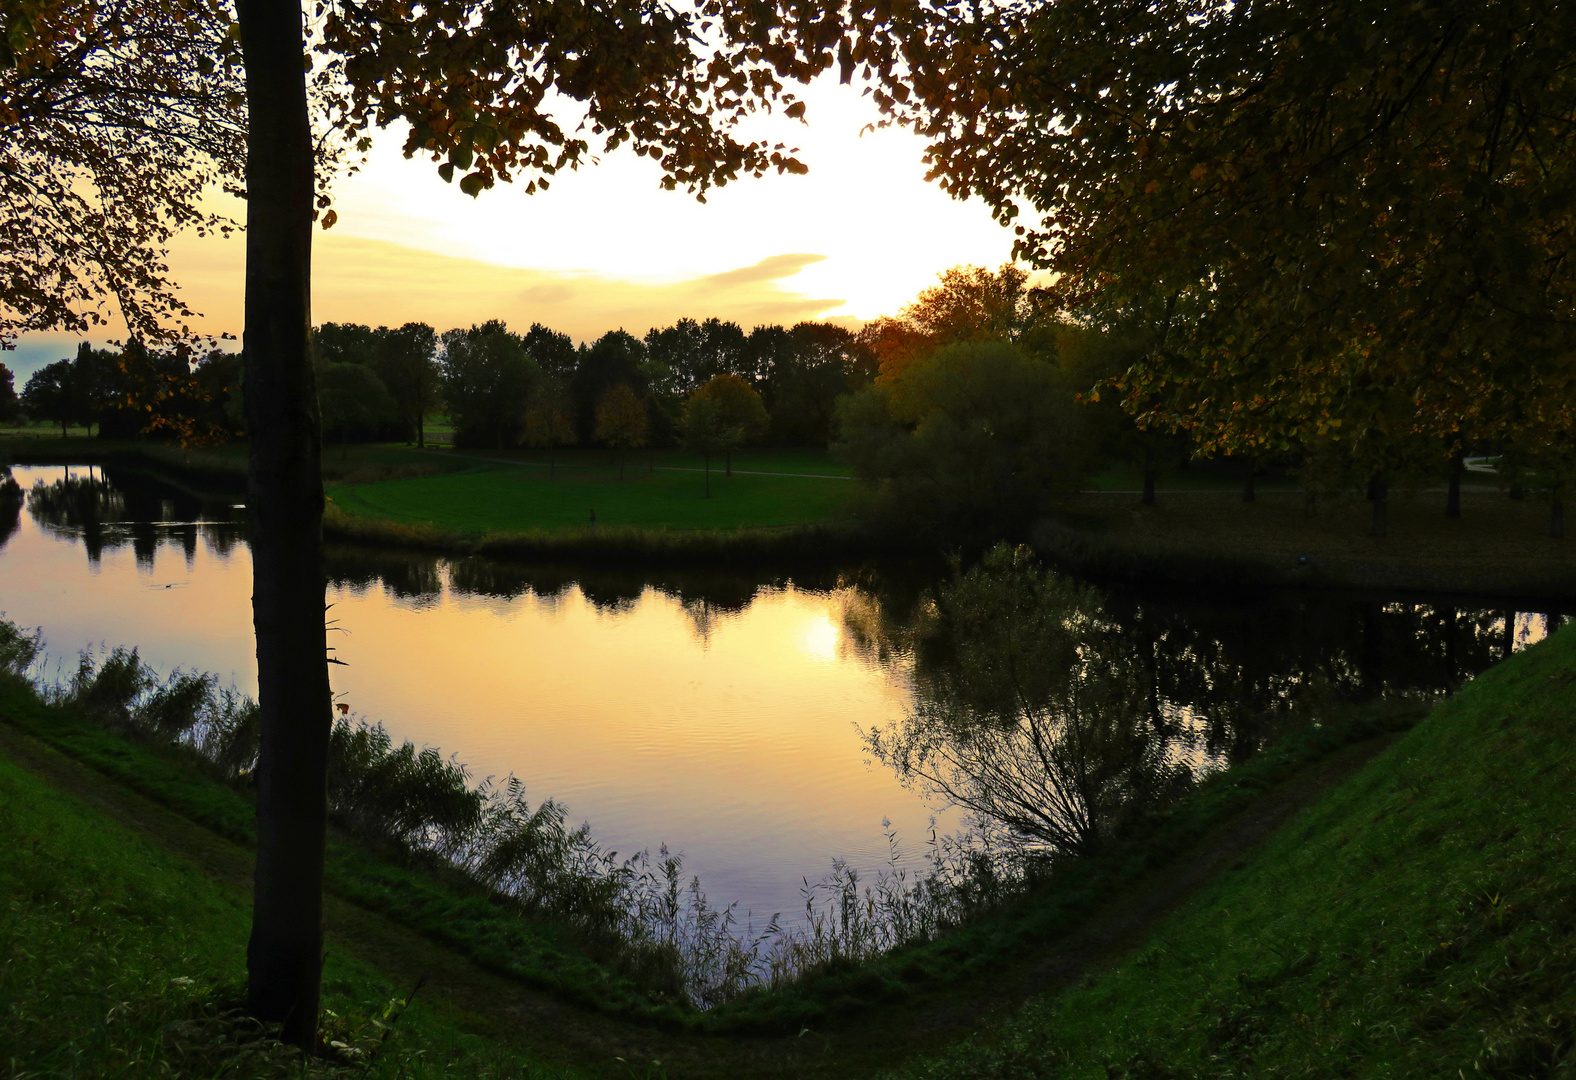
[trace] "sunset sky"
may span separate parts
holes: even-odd
[[[807,88],[808,125],[777,117],[753,121],[746,133],[799,147],[810,174],[746,180],[712,192],[703,206],[684,193],[660,191],[658,165],[621,150],[591,168],[559,177],[550,191],[530,196],[503,184],[473,201],[439,179],[431,161],[402,159],[399,132],[382,133],[364,170],[335,187],[339,224],[315,238],[314,320],[394,324],[419,319],[442,329],[497,317],[522,330],[537,320],[583,341],[620,327],[637,334],[684,316],[730,318],[744,326],[822,318],[853,323],[896,311],[948,267],[966,262],[996,267],[1010,256],[1011,238],[977,201],[957,202],[923,179],[922,142],[904,130],[859,132],[878,115],[858,91],[827,78]],[[243,240],[178,239],[171,262],[189,303],[205,315],[200,330],[240,334]],[[22,379],[36,367],[72,352],[69,337],[31,335],[2,360]]]

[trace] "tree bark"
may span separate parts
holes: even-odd
[[[1255,477],[1258,461],[1257,456],[1248,458],[1248,465],[1242,496],[1242,502],[1256,502]]]
[[[1146,445],[1144,449],[1143,486],[1142,505],[1155,505],[1156,470],[1154,466],[1153,455],[1153,449]]]
[[[1459,449],[1452,455],[1447,497],[1446,518],[1460,518],[1460,496],[1461,482],[1464,471],[1464,451]]]
[[[1369,535],[1375,537],[1387,537],[1389,531],[1387,483],[1382,476],[1375,475],[1371,481],[1369,489],[1372,502],[1371,522]]]
[[[257,771],[257,849],[252,930],[247,952],[249,1010],[260,1021],[282,1024],[281,1039],[306,1049],[315,1047],[323,945],[322,896],[326,817],[326,771],[331,699],[326,663],[322,538],[321,434],[309,344],[314,151],[308,120],[300,5],[243,0],[239,4],[249,110],[248,131],[245,331],[246,407],[250,446],[248,504],[251,514],[261,745]]]

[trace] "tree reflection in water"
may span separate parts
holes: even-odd
[[[20,527],[20,517],[25,498],[21,488],[12,475],[9,468],[0,464],[0,548],[1,550]]]
[[[904,722],[866,733],[869,750],[914,788],[970,810],[982,834],[1009,848],[1085,852],[1201,775],[1249,757],[1287,728],[1314,721],[1336,704],[1390,697],[1437,698],[1558,624],[1559,616],[1334,594],[1259,591],[1207,598],[1116,589],[1105,593],[1040,568],[1026,550],[1001,548],[943,584],[916,594],[869,579],[840,590],[845,631],[852,647],[870,662],[911,665],[914,702]]]
[[[97,566],[104,554],[130,544],[141,569],[152,569],[160,546],[169,545],[182,550],[188,569],[194,565],[200,535],[221,558],[229,554],[238,533],[233,507],[218,499],[202,499],[142,474],[86,466],[82,472],[51,481],[36,481],[25,496],[29,514],[47,534],[81,540],[90,564]],[[0,542],[16,524],[8,523],[4,484],[0,484]]]
[[[1002,546],[937,590],[930,633],[922,641],[916,701],[903,722],[867,732],[867,748],[911,786],[969,810],[983,833],[1014,848],[1086,855],[1100,848],[1124,822],[1187,786],[1193,771],[1172,753],[1164,725],[1156,723],[1149,697],[1145,658],[1106,614],[1095,590],[1039,567],[1028,550]]]

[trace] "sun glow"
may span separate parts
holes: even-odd
[[[824,615],[808,621],[801,630],[800,641],[802,651],[811,658],[820,661],[829,662],[835,659],[840,635],[838,628]]]

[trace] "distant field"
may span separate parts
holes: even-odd
[[[726,478],[719,463],[711,472],[711,497],[707,499],[701,460],[670,453],[657,455],[654,470],[643,456],[629,459],[623,481],[606,454],[582,453],[561,461],[551,473],[546,464],[482,465],[441,475],[330,485],[329,495],[339,509],[352,516],[434,527],[461,533],[580,530],[588,526],[594,509],[598,527],[614,529],[726,530],[806,524],[842,517],[854,486],[845,479],[829,479],[838,467],[820,455],[741,455],[735,459],[735,476]]]

